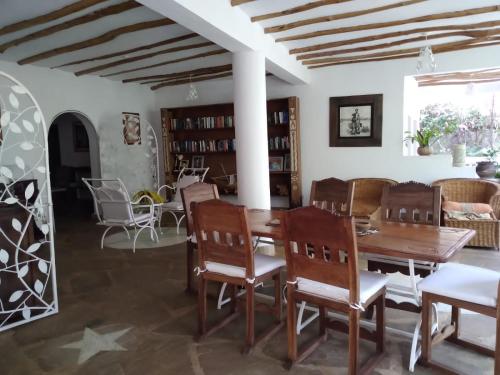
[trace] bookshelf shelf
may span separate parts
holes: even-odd
[[[203,157],[205,167],[210,167],[206,179],[208,183],[212,178],[224,175],[236,174],[236,151],[179,151],[179,149],[203,149],[199,144],[215,144],[217,148],[225,149],[229,145],[220,145],[220,141],[226,141],[234,147],[231,142],[235,137],[235,127],[233,103],[227,103],[201,106],[161,109],[161,115],[163,135],[163,145],[165,152],[164,166],[166,182],[174,182],[177,174],[175,162],[178,155],[183,155],[185,160],[189,160],[190,167],[194,157],[199,156]],[[270,171],[270,195],[288,199],[290,208],[302,205],[300,158],[300,148],[299,101],[297,97],[269,100],[267,104],[268,152],[269,156],[281,157],[285,160],[290,160],[290,170],[282,171]],[[279,195],[288,190],[288,196]]]

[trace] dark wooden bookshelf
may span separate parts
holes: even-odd
[[[212,178],[224,175],[236,174],[236,156],[237,150],[213,151],[180,151],[174,150],[173,141],[177,145],[190,145],[195,142],[217,141],[234,139],[235,135],[234,107],[232,103],[174,108],[161,108],[161,115],[165,156],[164,165],[166,182],[172,182],[176,180],[178,172],[176,168],[175,161],[178,155],[183,155],[185,160],[189,160],[189,167],[193,162],[193,156],[204,156],[204,167],[210,167],[206,180],[210,182]],[[280,195],[278,185],[285,185],[289,193],[288,198],[290,207],[299,207],[302,203],[300,160],[299,100],[296,96],[288,98],[267,100],[268,142],[273,142],[273,147],[278,143],[279,148],[271,149],[268,143],[270,157],[282,157],[285,161],[286,155],[290,154],[290,170],[270,171],[270,196]],[[178,128],[184,125],[195,127],[202,124],[202,120],[195,119],[208,118],[223,118],[217,124],[231,124],[231,127]],[[205,125],[211,121],[216,125],[216,120],[204,120]],[[174,124],[178,127],[173,129]],[[287,142],[288,147],[284,147]]]

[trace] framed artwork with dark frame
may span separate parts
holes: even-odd
[[[356,96],[334,97],[330,97],[330,147],[382,147],[382,118],[383,94],[376,94],[374,95],[362,95]]]

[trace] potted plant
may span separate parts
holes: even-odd
[[[487,160],[485,161],[479,161],[476,166],[476,172],[480,178],[491,178],[495,176],[497,167],[496,160],[499,150],[493,147],[490,147],[484,151],[483,156],[486,156]]]
[[[424,128],[416,131],[414,135],[409,134],[403,141],[411,141],[411,143],[418,143],[419,147],[417,149],[417,153],[422,156],[429,155],[432,153],[430,146],[436,141],[441,134],[438,129],[434,128]]]

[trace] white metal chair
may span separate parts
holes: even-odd
[[[133,243],[133,251],[135,254],[136,242],[139,235],[144,229],[150,229],[151,241],[160,242],[154,226],[157,219],[156,212],[153,200],[147,196],[141,196],[136,201],[132,202],[126,188],[120,179],[106,179],[84,178],[82,180],[89,189],[93,198],[96,213],[98,220],[98,225],[102,225],[107,227],[102,235],[100,246],[103,250],[105,236],[114,227],[118,227],[123,228],[130,240],[130,235],[127,228],[134,228],[135,232]],[[138,204],[144,199],[151,204]]]
[[[161,220],[163,212],[168,212],[173,216],[176,222],[177,234],[179,234],[179,228],[181,223],[185,217],[185,211],[183,205],[181,194],[181,189],[182,189],[196,182],[203,182],[209,168],[183,168],[180,172],[176,183],[172,185],[164,184],[158,190],[158,194],[162,195],[165,189],[165,196],[168,188],[173,193],[174,197],[172,201],[161,204],[158,211],[158,225],[161,229]]]

